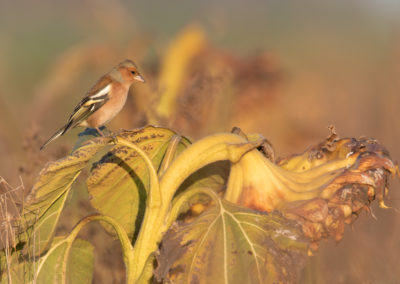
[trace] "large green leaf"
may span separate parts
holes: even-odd
[[[9,272],[3,270],[0,283],[29,283],[34,280],[38,283],[92,283],[94,257],[93,250],[93,246],[86,241],[79,239],[74,240],[61,237],[56,237],[53,242],[48,252],[38,259],[34,261],[30,260],[19,262],[15,255],[12,256],[12,263]]]
[[[60,215],[65,203],[69,189],[67,189],[58,199],[54,200],[48,209],[39,217],[35,220],[26,232],[29,240],[29,254],[34,255],[39,255],[43,253],[48,247],[51,241],[55,231]]]
[[[48,248],[66,199],[73,183],[82,171],[87,165],[90,159],[109,142],[109,139],[99,138],[87,143],[75,151],[70,155],[57,161],[48,164],[40,173],[38,180],[34,186],[26,204],[23,209],[23,215],[22,224],[27,233],[30,244],[29,250],[31,254],[38,255],[42,253]]]
[[[160,254],[157,258],[159,263],[156,273],[158,280],[171,281],[175,283],[266,283],[291,282],[298,278],[298,274],[305,257],[308,245],[301,236],[302,234],[295,224],[278,215],[271,215],[263,214],[240,207],[223,200],[218,200],[218,204],[206,211],[194,221],[186,224],[182,223],[171,228],[165,235],[162,242]]]
[[[39,261],[35,272],[36,276],[36,283],[91,283],[92,279],[94,255],[93,254],[93,246],[86,241],[79,239],[73,241],[67,238],[57,237],[49,250]]]
[[[92,280],[94,268],[94,252],[93,254],[94,247],[88,242],[81,239],[76,239],[73,244],[68,260],[66,273],[67,279],[67,283],[92,283]]]
[[[149,185],[149,172],[147,167],[142,158],[133,150],[125,146],[114,146],[99,162],[95,164],[87,181],[88,190],[91,195],[91,203],[96,208],[104,215],[111,216],[121,224],[132,239],[137,231],[143,216],[145,208],[145,201],[147,196]],[[190,143],[186,138],[182,138],[170,129],[148,126],[136,131],[125,131],[119,134],[116,138],[120,137],[139,146],[150,158],[155,169],[159,169],[160,176],[163,170],[174,157],[184,150]],[[173,151],[170,151],[172,146]]]

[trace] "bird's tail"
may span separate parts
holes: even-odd
[[[41,150],[51,142],[59,137],[65,133],[70,127],[71,126],[70,123],[68,123],[55,132],[40,148],[40,150]]]

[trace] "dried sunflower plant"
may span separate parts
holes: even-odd
[[[120,132],[109,137],[92,137],[89,130],[81,133],[72,152],[59,160],[49,163],[41,170],[27,198],[19,198],[14,194],[22,188],[13,188],[0,177],[0,283],[92,283],[95,269],[94,264],[96,249],[88,238],[82,238],[82,229],[93,223],[100,223],[102,228],[120,243],[125,271],[125,282],[133,283],[299,283],[308,256],[316,251],[321,240],[331,237],[339,242],[343,236],[345,225],[352,223],[363,210],[368,212],[372,201],[377,200],[382,208],[386,208],[384,200],[388,193],[390,177],[398,175],[399,171],[386,149],[374,139],[339,138],[332,126],[329,136],[320,143],[301,153],[278,159],[271,143],[260,134],[245,133],[238,128],[226,133],[218,133],[193,142],[171,129],[149,125],[139,129]],[[192,28],[185,32],[172,44],[163,61],[158,79],[165,88],[160,90],[159,101],[151,95],[153,90],[141,89],[139,105],[143,108],[150,123],[176,126],[181,123],[182,111],[178,105],[178,98],[185,86],[187,70],[198,56],[211,56],[212,62],[219,58],[207,43],[202,32]],[[62,215],[71,204],[67,201],[74,191],[85,190],[80,184],[84,179],[89,195],[87,202],[98,212],[81,218],[68,233],[60,234]],[[226,62],[221,60],[211,71],[218,75],[224,73]],[[219,113],[206,102],[203,113],[212,118],[212,113]],[[236,81],[233,74],[224,84],[230,86]],[[196,128],[204,127],[210,119],[197,124]],[[244,86],[229,89],[232,94]],[[225,100],[214,105],[225,107]]]
[[[231,133],[220,133],[203,138],[193,143],[170,129],[150,126],[135,130],[121,132],[112,138],[100,137],[79,141],[72,153],[61,159],[47,164],[40,174],[21,211],[17,222],[7,222],[12,228],[12,241],[4,245],[0,255],[1,283],[92,283],[94,248],[91,243],[78,237],[79,232],[89,223],[98,222],[121,244],[126,271],[126,283],[172,282],[177,283],[270,283],[299,281],[307,255],[316,250],[321,239],[331,236],[336,240],[342,239],[345,224],[352,223],[362,210],[368,210],[372,201],[377,199],[382,208],[387,194],[389,177],[398,173],[398,169],[383,146],[373,139],[338,138],[333,128],[326,140],[302,153],[278,160],[271,144],[261,134],[246,134],[236,127]],[[86,183],[91,203],[99,213],[82,218],[68,234],[56,236],[55,232],[62,212],[75,181],[85,168],[90,168]]]

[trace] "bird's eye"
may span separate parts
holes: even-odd
[[[136,71],[130,71],[132,75],[135,75],[136,73]]]

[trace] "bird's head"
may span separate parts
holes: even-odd
[[[129,83],[130,84],[134,82],[135,81],[143,82],[144,83],[145,81],[143,77],[138,70],[136,64],[132,61],[128,59],[126,59],[117,66],[117,69],[120,73],[125,82]]]

